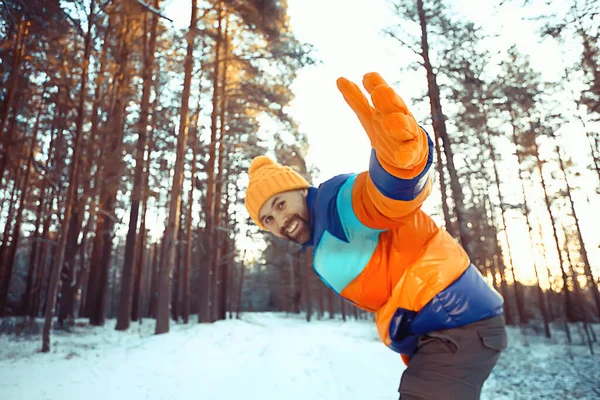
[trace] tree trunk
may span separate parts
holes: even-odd
[[[530,208],[528,204],[524,182],[523,171],[522,167],[523,163],[523,156],[520,149],[520,145],[514,120],[514,116],[511,115],[512,123],[512,138],[515,149],[515,153],[517,157],[518,165],[519,177],[523,199],[523,208],[522,210],[527,224],[530,244],[532,251],[532,257],[533,267],[535,275],[537,287],[538,302],[543,319],[546,337],[550,338],[549,322],[544,294],[541,288],[539,279],[538,264],[535,258],[535,243],[533,237],[533,228],[529,216]]]
[[[146,219],[149,194],[148,186],[150,173],[150,168],[151,154],[154,147],[154,139],[153,128],[148,133],[148,156],[145,161],[143,183],[144,190],[143,191],[142,214],[140,232],[140,246],[138,260],[137,275],[134,287],[132,310],[132,320],[137,321],[142,315],[140,309],[144,303],[142,299],[144,298],[145,288],[143,281],[146,274],[148,259],[147,255],[148,251],[146,243],[148,235],[146,225]],[[150,277],[155,275],[151,272]],[[146,285],[149,286],[147,281],[146,279]],[[152,271],[152,266],[149,270]]]
[[[512,280],[515,293],[516,304],[520,323],[527,323],[527,316],[521,288],[517,283],[517,282],[514,270],[514,262],[507,229],[506,212],[506,206],[500,185],[500,179],[498,169],[496,153],[495,149],[491,141],[489,130],[485,129],[485,135],[486,145],[489,150],[490,158],[492,162],[494,173],[494,178],[497,192],[498,192],[500,212],[501,212],[502,225],[507,248],[508,258],[510,268],[508,269]],[[504,273],[502,276],[504,281],[505,281]]]
[[[83,297],[84,289],[87,285],[89,277],[89,267],[87,266],[86,257],[87,240],[90,226],[87,225],[82,234],[82,240],[79,246],[79,259],[80,267],[75,284],[72,308],[72,312],[75,317],[78,317],[82,315],[84,295]]]
[[[311,284],[310,286],[311,281],[312,261],[310,251],[309,249],[305,250],[305,255],[303,264],[304,266],[303,270],[304,282],[304,296],[305,302],[306,318],[307,322],[310,322],[312,317],[312,311]]]
[[[439,178],[440,189],[441,197],[441,204],[444,217],[446,231],[447,230],[453,237],[458,238],[459,236],[455,227],[452,220],[448,203],[448,197],[446,184],[446,180],[444,171],[444,167],[441,150],[443,144],[437,132],[438,131],[434,131],[434,139],[437,160],[436,165]]]
[[[205,284],[205,300],[201,306],[199,317],[199,322],[211,322],[213,305],[212,300],[214,296],[214,277],[212,268],[215,255],[215,198],[215,171],[217,139],[217,122],[219,99],[219,82],[221,63],[221,48],[223,36],[222,29],[222,9],[223,7],[222,0],[217,0],[217,29],[215,41],[215,53],[212,106],[211,119],[211,136],[209,148],[208,162],[206,167],[207,175],[206,216],[206,227],[205,231],[206,243],[205,249],[207,253],[206,260],[206,267],[202,269],[207,274],[204,278]]]
[[[3,100],[2,108],[0,114],[0,137],[2,137],[11,107],[11,103],[14,96],[14,92],[20,83],[20,75],[19,71],[21,67],[21,63],[23,59],[26,41],[31,23],[21,16],[18,23],[17,32],[13,49],[13,54],[11,70],[11,76],[8,80],[8,85],[6,94]],[[2,157],[0,159],[0,180],[4,173],[8,151],[9,150],[6,141],[3,145]],[[11,136],[6,139],[10,140]]]
[[[221,283],[220,287],[218,303],[217,316],[218,320],[226,320],[226,307],[229,284],[229,272],[230,260],[232,260],[232,256],[230,254],[232,251],[230,247],[231,239],[229,236],[229,231],[223,234],[223,240],[222,251],[223,259],[219,266],[219,270],[221,271],[220,278]],[[227,190],[228,185],[225,185],[226,196],[225,201],[223,214],[225,214],[224,219],[228,221],[227,211],[230,205],[230,198],[228,188]],[[229,224],[226,224],[226,230],[227,228]]]
[[[157,307],[156,303],[158,295],[158,279],[159,257],[159,243],[154,243],[153,250],[153,256],[151,266],[152,270],[151,275],[151,280],[149,300],[149,305],[148,316],[156,318]]]
[[[78,200],[79,177],[80,169],[78,165],[70,182],[75,187],[72,202],[72,214],[69,227],[66,229],[69,233],[67,238],[64,259],[64,264],[58,267],[62,269],[61,273],[62,283],[59,318],[59,323],[63,324],[67,318],[74,319],[74,296],[75,261],[77,249],[77,243],[83,220],[83,210],[85,207],[85,198]],[[84,39],[84,51],[82,68],[80,77],[81,85],[77,110],[76,129],[75,137],[82,137],[83,125],[85,121],[87,87],[88,81],[89,61],[92,49],[92,33],[95,17],[95,0],[91,0],[90,5],[90,12],[88,16],[88,27],[86,35]]]
[[[175,259],[174,272],[172,282],[171,312],[173,320],[177,323],[180,312],[179,305],[182,269],[181,249],[181,245],[183,237],[183,233],[182,229],[183,221],[182,221],[184,205],[183,204],[183,196],[181,196],[179,222],[176,236],[177,236],[175,247],[174,245]]]
[[[190,187],[188,195],[188,205],[186,219],[186,234],[185,255],[183,267],[183,308],[182,313],[183,321],[186,325],[189,321],[190,307],[190,290],[191,286],[190,277],[190,272],[192,261],[192,242],[193,238],[192,233],[192,225],[195,183],[197,166],[197,157],[199,142],[200,142],[197,136],[198,122],[198,118],[196,115],[194,129],[191,130],[190,141],[192,148]],[[198,109],[195,113],[199,113],[200,109],[200,105],[198,105]]]
[[[23,214],[25,204],[29,191],[29,181],[34,153],[34,149],[37,143],[37,138],[41,109],[37,116],[33,137],[31,141],[29,156],[27,160],[26,168],[21,190],[21,195],[15,223],[12,235],[12,239],[6,260],[0,260],[4,262],[7,270],[6,274],[2,280],[0,291],[0,316],[2,316],[6,307],[12,273],[16,254],[20,237]]]
[[[101,253],[104,239],[102,232],[105,226],[104,220],[107,218],[102,211],[104,208],[104,204],[101,198],[99,205],[99,210],[96,221],[96,226],[90,262],[90,273],[88,286],[86,295],[84,316],[88,318],[91,325],[95,325],[99,326],[103,325],[103,320],[102,316],[104,308],[100,301],[106,296],[104,294],[107,287],[107,273],[101,269]]]
[[[10,280],[10,273],[9,266],[6,260],[6,253],[10,236],[11,229],[13,224],[16,201],[14,199],[21,180],[21,168],[19,168],[16,175],[9,199],[10,199],[8,213],[6,219],[2,241],[0,248],[0,317],[4,316],[4,311],[8,294],[7,290],[8,286],[8,280]]]
[[[42,179],[39,197],[39,203],[36,209],[36,216],[35,227],[32,236],[32,248],[29,260],[29,266],[26,284],[26,288],[22,298],[23,310],[24,315],[31,315],[32,295],[33,287],[35,286],[38,267],[38,255],[42,246],[40,242],[40,230],[42,223],[42,217],[45,206],[46,180]]]
[[[229,15],[225,13],[225,25],[222,38],[223,44],[223,52],[221,60],[223,64],[220,70],[220,92],[218,97],[219,105],[219,113],[218,158],[216,168],[217,172],[214,197],[212,212],[214,216],[213,229],[216,240],[213,244],[216,251],[216,255],[212,260],[213,265],[212,267],[213,275],[216,279],[214,298],[215,310],[215,319],[221,319],[219,315],[219,299],[226,299],[227,275],[227,270],[229,263],[226,261],[221,261],[221,257],[226,257],[227,252],[222,250],[228,246],[222,242],[229,240],[229,232],[221,229],[228,229],[222,225],[222,221],[228,219],[227,215],[228,211],[227,207],[222,208],[222,198],[225,185],[224,180],[225,170],[227,169],[225,157],[226,152],[224,148],[226,141],[227,134],[226,127],[226,115],[227,99],[225,89],[227,82],[227,72],[228,66],[227,57],[229,53]]]
[[[82,130],[84,119],[84,108],[87,83],[87,70],[89,63],[89,43],[86,43],[86,48],[83,62],[82,75],[82,79],[80,93],[80,99],[76,123],[73,154],[70,169],[70,175],[69,184],[65,201],[65,208],[58,245],[52,266],[48,294],[46,301],[45,314],[42,343],[42,352],[50,352],[50,330],[55,310],[56,300],[59,288],[59,279],[64,260],[65,251],[69,232],[72,207],[74,203],[76,194],[79,165],[79,156],[81,144]],[[90,15],[91,22],[93,11],[93,6]]]
[[[490,191],[490,187],[492,180],[486,171],[484,171],[485,187],[480,195],[485,205],[490,216],[490,226],[494,227],[494,235],[493,239],[495,256],[490,260],[490,268],[492,272],[494,287],[499,289],[505,302],[504,307],[504,315],[509,326],[515,323],[511,303],[509,303],[510,297],[506,280],[505,275],[506,266],[501,248],[500,247],[496,225],[496,215],[495,208],[492,204],[490,196],[486,194]],[[505,222],[504,212],[505,208],[500,187],[499,179],[496,162],[495,151],[491,144],[488,132],[486,128],[484,133],[477,135],[479,143],[481,161],[485,160],[484,149],[488,149],[493,166],[495,177],[496,188],[498,192],[500,209],[503,223]],[[497,275],[500,275],[500,284],[497,283]],[[513,258],[510,255],[510,246],[508,250],[511,263]],[[485,112],[483,116],[487,119]],[[506,239],[508,239],[505,228]]]
[[[179,212],[182,183],[189,124],[189,102],[190,90],[193,68],[193,61],[194,41],[197,30],[197,0],[191,0],[191,18],[185,62],[185,70],[179,128],[177,144],[177,150],[172,187],[170,193],[170,204],[168,221],[163,240],[163,249],[161,253],[161,260],[157,306],[157,318],[155,332],[157,334],[169,332],[169,316],[170,284],[174,254],[175,237],[179,227]]]
[[[100,146],[99,153],[96,157],[89,156],[87,166],[88,172],[91,168],[93,159],[98,158],[97,167],[94,178],[94,189],[100,198],[98,201],[98,215],[96,219],[96,225],[94,238],[92,246],[92,254],[90,259],[88,283],[84,302],[83,313],[85,317],[90,318],[90,323],[96,325],[100,325],[100,318],[97,318],[100,306],[98,302],[102,291],[107,289],[107,282],[101,280],[103,276],[109,276],[100,270],[100,259],[102,244],[101,226],[104,217],[100,212],[104,206],[101,201],[101,196],[104,191],[102,178],[103,172],[104,146]],[[101,101],[105,95],[102,90],[106,68],[109,63],[107,56],[110,43],[110,36],[113,26],[112,27],[113,18],[109,18],[108,25],[103,38],[103,42],[102,53],[100,57],[100,68],[96,76],[94,98],[94,102],[92,108],[90,134],[90,147],[97,141],[99,127],[100,117],[99,113]],[[95,207],[90,207],[90,212],[96,212]],[[97,215],[90,213],[90,218]]]
[[[453,159],[453,153],[451,149],[450,142],[445,123],[445,117],[442,110],[440,94],[437,78],[430,60],[427,26],[427,18],[423,4],[423,0],[417,0],[418,13],[421,30],[421,47],[423,60],[425,69],[426,69],[433,128],[436,135],[442,140],[446,162],[450,180],[450,185],[455,205],[455,212],[459,230],[458,234],[461,243],[472,260],[473,258],[473,251],[471,247],[471,238],[465,214],[464,198]]]
[[[238,288],[236,299],[236,314],[235,318],[238,319],[240,318],[241,304],[242,302],[243,286],[245,274],[245,256],[246,252],[245,250],[240,258],[240,272]]]
[[[73,212],[71,217],[68,237],[65,252],[64,263],[61,269],[61,286],[58,319],[58,325],[64,326],[70,322],[72,323],[74,316],[73,311],[75,291],[74,293],[76,270],[76,265],[77,243],[81,228],[82,220],[82,216],[79,212],[80,208],[73,204]]]
[[[556,219],[552,210],[552,206],[545,179],[543,173],[543,163],[540,157],[537,142],[534,138],[532,142],[533,146],[534,154],[539,172],[540,172],[541,182],[544,194],[544,199],[546,207],[551,223],[552,231],[560,266],[562,279],[565,304],[565,310],[567,314],[567,319],[569,319],[568,314],[573,308],[573,301],[571,297],[571,293],[568,288],[568,277],[565,269],[566,267],[563,258],[557,231],[555,223],[556,223]]]
[[[146,240],[147,235],[145,222],[146,212],[145,200],[142,206],[142,219],[139,236],[139,244],[136,246],[138,251],[136,258],[136,263],[133,292],[132,296],[131,321],[137,321],[141,318],[140,309],[143,302],[144,283],[143,283],[146,272],[147,255]]]
[[[325,308],[325,303],[323,286],[322,282],[318,280],[317,283],[318,308],[318,319],[322,319],[324,318]]]
[[[506,282],[503,276],[505,267],[502,261],[500,248],[497,237],[497,232],[495,228],[496,215],[492,204],[490,198],[483,193],[479,193],[479,197],[484,205],[486,211],[490,216],[488,223],[494,228],[493,245],[493,254],[488,256],[489,269],[493,279],[493,287],[500,292],[505,300],[504,313],[507,323],[508,324],[512,324],[512,315],[511,310],[506,301],[508,297],[508,292]],[[490,182],[490,177],[485,175],[486,183]],[[498,276],[500,276],[500,281],[498,284]],[[490,187],[489,186],[485,188],[489,191]]]
[[[47,206],[45,206],[45,219],[43,225],[41,247],[35,262],[37,271],[32,287],[30,313],[29,315],[33,318],[38,315],[37,313],[39,309],[43,282],[46,282],[47,272],[47,254],[49,253],[49,249],[51,245],[49,242],[49,230],[52,217],[53,191],[51,188],[49,196],[50,201],[47,202]]]
[[[115,221],[116,198],[119,186],[122,168],[122,151],[126,117],[125,113],[129,98],[129,85],[130,81],[129,60],[131,33],[131,19],[129,10],[125,7],[114,17],[121,19],[117,32],[118,39],[117,69],[114,74],[114,83],[111,96],[110,117],[111,124],[108,128],[108,132],[102,152],[102,189],[100,195],[96,225],[96,237],[92,253],[91,280],[94,284],[89,287],[86,301],[91,325],[104,325],[109,272],[112,250]]]
[[[579,223],[579,219],[577,214],[572,195],[571,187],[569,183],[564,162],[561,154],[559,145],[556,144],[555,149],[559,162],[566,188],[567,195],[574,220],[580,249],[581,258],[584,264],[584,268],[589,288],[594,299],[597,315],[600,316],[600,295],[595,277],[593,276],[584,240],[583,239]]]
[[[125,251],[122,276],[122,284],[116,330],[125,330],[129,328],[132,309],[132,294],[134,283],[134,267],[137,263],[136,256],[137,230],[140,202],[144,188],[144,156],[146,151],[148,119],[152,87],[154,56],[158,22],[158,16],[151,14],[150,38],[148,48],[144,48],[143,85],[142,98],[140,108],[140,117],[137,126],[138,139],[136,150],[136,166],[134,174],[128,230],[126,238]],[[154,6],[157,10],[160,5],[160,0],[154,0]],[[150,13],[144,10],[146,17]]]
[[[4,315],[4,311],[6,304],[14,262],[19,240],[25,202],[29,192],[29,180],[39,129],[41,115],[44,108],[42,105],[45,91],[40,95],[40,106],[37,113],[26,166],[25,175],[21,190],[21,196],[15,224],[13,231],[11,245],[8,251],[7,259],[5,260],[3,255],[6,244],[6,237],[3,241],[0,252],[0,268],[3,272],[0,276],[0,308],[0,316]],[[12,219],[12,206],[14,194],[14,190],[17,186],[18,180],[15,180],[15,184],[11,198],[7,220],[5,228],[10,226]],[[27,300],[26,308],[28,305],[28,298],[31,287],[31,276],[33,272],[31,264],[30,265],[27,280],[27,287],[25,293],[25,298]],[[36,230],[32,237],[37,237],[37,232],[39,228],[40,218],[40,209],[38,206],[38,216],[36,219]],[[40,207],[43,203],[43,196],[41,193],[40,198]],[[33,243],[32,256],[34,255],[34,249],[37,243]],[[31,256],[30,261],[34,259]],[[19,172],[16,176],[20,176]],[[46,185],[44,180],[43,185]]]
[[[592,84],[588,87],[587,91],[594,93],[600,98],[600,67],[596,60],[599,54],[598,49],[598,42],[587,33],[580,25],[577,30],[578,34],[581,36],[583,48],[581,67],[588,73],[592,75]],[[588,142],[590,146],[590,153],[592,157],[594,168],[600,181],[600,154],[598,150],[598,140],[589,130],[580,114],[577,113],[578,118],[582,122]],[[583,99],[577,101],[578,105],[582,102],[585,104],[589,114],[596,113],[600,113],[600,102],[595,101],[595,104],[591,104]],[[567,71],[567,79],[569,79]]]

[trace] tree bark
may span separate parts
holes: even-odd
[[[173,321],[177,322],[180,314],[180,293],[182,269],[181,244],[183,237],[183,233],[182,229],[183,223],[183,211],[184,207],[183,200],[183,196],[181,196],[180,203],[180,211],[178,228],[176,235],[177,239],[174,247],[175,257],[174,272],[171,284],[172,284],[171,312]]]
[[[527,323],[527,318],[523,298],[523,294],[520,285],[518,285],[514,271],[514,262],[507,229],[506,212],[506,206],[500,185],[500,178],[498,168],[496,153],[495,149],[491,141],[489,130],[485,129],[485,140],[490,153],[490,158],[492,162],[494,174],[494,179],[499,199],[500,213],[501,211],[502,226],[506,243],[510,268],[508,269],[512,280],[515,293],[515,298],[520,323]],[[502,276],[504,280],[504,274]]]
[[[217,240],[215,244],[217,254],[213,261],[213,267],[214,275],[217,279],[217,290],[215,294],[216,314],[216,319],[224,319],[224,313],[219,311],[219,307],[224,307],[224,303],[219,305],[219,302],[226,298],[228,269],[229,265],[228,258],[228,250],[229,232],[227,226],[222,226],[222,220],[228,221],[228,193],[225,194],[227,199],[225,207],[223,208],[222,200],[224,189],[227,190],[227,185],[224,178],[225,172],[228,167],[225,157],[226,151],[225,152],[226,139],[228,134],[226,120],[227,98],[226,93],[228,62],[227,57],[229,53],[229,15],[225,13],[225,25],[223,35],[223,52],[221,60],[223,64],[220,70],[221,76],[219,103],[219,137],[218,142],[219,146],[218,153],[217,175],[215,189],[215,196],[213,212],[215,217],[214,226]],[[221,257],[225,257],[227,259],[221,262]]]
[[[588,283],[588,287],[590,290],[594,299],[597,315],[600,316],[600,293],[598,290],[596,279],[593,275],[590,264],[585,244],[579,224],[579,220],[573,200],[571,187],[567,176],[566,169],[560,150],[559,144],[556,144],[555,151],[558,157],[560,168],[562,173],[566,188],[567,195],[572,214],[574,219],[576,231],[580,249],[580,253],[582,261],[584,264],[584,269]],[[553,133],[551,137],[555,137]]]
[[[24,18],[20,16],[13,50],[13,54],[11,70],[11,76],[8,82],[7,92],[2,105],[3,106],[0,113],[0,137],[2,137],[11,107],[11,103],[14,96],[14,93],[20,82],[20,76],[19,72],[24,54],[26,41],[31,23]],[[0,163],[0,179],[3,177],[8,152],[8,148],[7,143],[3,143],[3,152]]]
[[[14,263],[20,237],[21,227],[25,202],[29,193],[29,182],[34,154],[34,149],[37,143],[37,138],[41,108],[37,116],[33,137],[31,140],[29,155],[27,162],[21,190],[21,195],[15,223],[12,235],[12,239],[6,260],[0,259],[0,262],[5,263],[6,273],[1,281],[0,294],[0,316],[3,316],[7,301]]]
[[[304,269],[303,267],[304,283],[304,294],[305,302],[306,318],[307,322],[310,322],[312,318],[312,301],[311,284],[310,286],[311,280],[310,278],[312,269],[312,261],[310,251],[308,248],[305,252],[305,256],[303,261]]]
[[[149,30],[150,36],[148,48],[144,49],[143,84],[142,98],[140,108],[140,116],[137,128],[138,138],[136,150],[136,166],[134,175],[128,231],[126,239],[122,278],[122,287],[120,298],[116,330],[125,330],[129,328],[132,310],[132,295],[134,283],[134,267],[137,263],[136,256],[137,230],[140,203],[144,189],[144,162],[147,140],[147,130],[150,101],[152,89],[154,56],[158,22],[158,16],[151,14],[152,21]],[[154,8],[159,9],[160,0],[154,0]]]
[[[49,286],[48,296],[46,300],[45,318],[44,322],[42,344],[42,352],[50,352],[50,333],[51,325],[55,310],[56,298],[59,288],[59,281],[61,270],[63,265],[65,252],[70,225],[71,214],[76,194],[78,173],[83,121],[84,121],[84,107],[85,95],[87,84],[87,76],[89,45],[86,44],[86,56],[84,56],[84,67],[82,68],[86,73],[82,73],[82,80],[80,92],[80,100],[77,117],[73,153],[70,169],[70,175],[69,184],[66,197],[64,214],[59,238],[59,242],[52,267]]]
[[[231,250],[231,239],[228,232],[223,234],[223,238],[222,251],[223,259],[220,264],[219,269],[221,271],[220,276],[220,280],[221,282],[219,294],[217,312],[217,320],[226,320],[226,312],[227,298],[229,286],[229,269],[232,258],[230,254]],[[226,214],[230,204],[230,197],[227,188],[228,185],[225,185],[226,196],[223,213]],[[226,230],[227,228],[228,224],[226,224]]]
[[[191,286],[190,277],[190,272],[192,261],[192,242],[193,238],[192,233],[192,225],[195,182],[197,166],[197,157],[199,142],[197,135],[197,125],[198,117],[195,118],[196,123],[191,132],[190,142],[192,146],[192,152],[190,185],[190,189],[188,195],[188,205],[186,219],[186,236],[185,255],[183,267],[183,308],[182,313],[183,321],[186,325],[189,321],[190,309],[190,290]],[[199,105],[196,113],[200,111]]]
[[[156,317],[157,307],[156,303],[158,294],[158,279],[159,257],[159,243],[154,243],[153,249],[153,253],[151,267],[151,280],[149,300],[149,304],[148,317]]]
[[[96,236],[92,256],[91,278],[95,284],[89,287],[86,301],[91,324],[102,326],[105,322],[105,312],[110,263],[112,254],[114,227],[117,221],[115,216],[116,200],[122,169],[122,151],[126,117],[125,112],[129,99],[129,85],[130,81],[129,60],[131,36],[131,12],[127,8],[127,4],[123,3],[124,7],[113,18],[119,18],[116,30],[118,39],[117,68],[114,74],[114,83],[111,94],[110,117],[111,122],[102,152],[102,188],[99,202],[96,225]]]
[[[189,120],[189,99],[193,68],[193,55],[194,45],[197,29],[197,0],[191,0],[191,18],[185,62],[184,84],[183,86],[177,149],[172,186],[170,193],[170,202],[168,222],[163,239],[163,249],[161,253],[161,260],[157,306],[157,316],[155,333],[158,334],[169,332],[169,317],[170,283],[174,253],[175,237],[179,227],[180,200],[183,176],[183,169],[188,136]]]
[[[427,17],[423,4],[423,0],[417,0],[417,6],[419,19],[421,30],[421,47],[424,66],[426,70],[432,119],[432,124],[436,135],[442,140],[445,157],[450,180],[450,185],[455,205],[455,213],[458,224],[458,236],[462,245],[469,256],[473,261],[473,253],[470,234],[465,213],[464,199],[457,172],[454,163],[450,142],[445,123],[445,117],[442,110],[440,91],[436,75],[430,60],[427,26]],[[451,229],[449,233],[453,233]]]
[[[214,273],[212,268],[215,256],[215,191],[215,166],[217,155],[217,122],[219,99],[220,92],[219,88],[221,61],[221,48],[223,36],[222,29],[222,14],[223,4],[222,0],[217,0],[217,29],[215,41],[215,53],[212,106],[211,119],[211,136],[209,148],[208,162],[206,167],[207,175],[206,216],[206,227],[205,231],[206,243],[205,247],[207,254],[205,267],[203,269],[206,275],[204,278],[205,285],[205,300],[201,306],[199,317],[199,322],[213,322],[212,313],[213,306],[212,302],[214,295]]]
[[[42,179],[38,203],[36,210],[36,218],[34,230],[32,234],[32,248],[29,260],[29,266],[26,284],[26,288],[22,298],[24,315],[31,315],[32,295],[33,288],[36,284],[36,278],[38,267],[38,255],[42,246],[40,242],[40,230],[42,222],[43,211],[45,207],[46,180]]]
[[[452,221],[451,215],[448,203],[448,199],[447,188],[441,149],[444,146],[436,130],[434,132],[434,139],[436,155],[437,160],[436,165],[439,179],[442,211],[444,216],[445,226],[446,230],[456,239],[459,235]]]
[[[544,200],[549,217],[550,218],[552,231],[560,266],[563,285],[563,289],[565,304],[564,304],[567,317],[569,319],[569,314],[573,309],[573,301],[571,297],[571,293],[568,288],[568,277],[565,269],[566,267],[563,258],[557,231],[556,226],[556,219],[552,210],[552,206],[543,172],[543,162],[540,157],[539,152],[539,148],[536,140],[532,140],[534,154],[541,179],[541,183],[544,194]]]
[[[154,146],[153,129],[148,134],[148,156],[145,161],[144,174],[144,186],[142,208],[142,214],[140,232],[141,237],[140,242],[137,271],[138,275],[135,282],[134,287],[132,310],[132,320],[136,321],[141,317],[142,313],[139,308],[143,306],[143,300],[145,289],[143,281],[146,274],[148,259],[147,255],[148,251],[146,243],[147,239],[146,217],[149,194],[148,186],[150,171],[150,164],[151,154]],[[149,285],[147,281],[145,285]]]
[[[536,278],[538,302],[542,315],[546,337],[551,337],[549,326],[549,321],[546,302],[544,293],[540,285],[538,268],[538,264],[535,258],[535,243],[533,237],[533,227],[529,215],[530,208],[528,204],[524,183],[523,171],[522,167],[523,163],[523,155],[520,149],[519,150],[520,145],[514,120],[514,116],[511,115],[512,123],[512,138],[515,149],[515,153],[517,157],[519,177],[523,199],[523,205],[522,209],[528,229],[529,239],[532,250],[532,258],[534,273]]]
[[[8,284],[7,282],[10,278],[9,264],[6,261],[6,253],[10,236],[11,229],[13,225],[16,202],[14,199],[21,180],[21,168],[19,168],[13,183],[13,187],[9,199],[10,199],[8,213],[5,224],[2,242],[0,246],[0,317],[5,315],[4,314],[5,305],[8,294],[4,287],[8,288]]]

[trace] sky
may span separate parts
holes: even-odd
[[[430,112],[428,102],[418,103],[412,99],[422,97],[427,88],[424,71],[408,71],[408,65],[416,60],[413,54],[393,39],[385,37],[382,30],[398,23],[399,18],[393,15],[386,0],[288,0],[288,12],[291,28],[298,40],[313,44],[319,64],[300,70],[296,80],[291,87],[295,97],[286,110],[298,123],[300,131],[307,135],[310,145],[307,161],[321,171],[312,182],[317,185],[338,174],[367,170],[371,150],[366,134],[352,110],[347,106],[336,86],[336,78],[343,76],[361,85],[362,77],[367,72],[379,72],[405,101],[419,123],[432,133],[432,128],[424,122]],[[496,35],[496,39],[489,42],[492,50],[496,49],[500,57],[512,43],[521,51],[530,55],[532,65],[548,81],[558,81],[563,74],[565,49],[548,40],[542,41],[537,33],[535,24],[527,19],[542,11],[540,8],[521,8],[521,1],[512,1],[499,8],[500,1],[457,0],[449,2],[456,12],[480,26],[488,33]],[[554,266],[558,264],[557,256],[552,248],[551,230],[548,224],[540,228],[544,233],[547,248],[530,244],[522,215],[509,219],[510,245],[516,255],[514,261],[520,279],[531,282],[535,276],[531,267],[534,257],[544,264],[543,252]],[[166,14],[182,27],[189,25],[189,0],[165,0],[163,6]],[[586,157],[587,144],[581,126],[565,127],[575,132],[564,144],[566,152],[578,158]],[[423,208],[439,223],[444,222],[439,213],[439,192],[434,192]],[[577,198],[585,215],[600,207],[597,197],[588,202],[584,195]],[[598,238],[593,218],[585,218],[582,227],[586,238]],[[259,257],[261,245],[248,238],[241,238],[240,245]],[[586,244],[593,260],[600,260],[599,240],[595,239]],[[516,169],[502,171],[504,179],[517,179],[516,161],[510,166]],[[555,0],[552,6],[555,11],[568,5],[567,0]],[[520,201],[519,187],[515,186],[514,202]],[[267,131],[277,129],[265,122],[263,129]],[[597,185],[597,179],[592,176],[591,185]],[[540,0],[532,0],[534,6]]]
[[[290,21],[293,30],[298,39],[315,45],[317,57],[322,61],[321,65],[301,70],[296,81],[292,87],[296,97],[289,108],[290,113],[299,121],[300,129],[307,133],[311,145],[308,160],[320,169],[319,182],[337,174],[364,170],[368,164],[370,147],[363,129],[337,90],[335,80],[342,75],[360,85],[364,74],[372,71],[379,72],[406,102],[417,118],[424,118],[429,111],[427,107],[417,107],[410,99],[422,96],[427,87],[424,72],[409,73],[404,70],[415,60],[411,52],[394,40],[384,36],[381,30],[398,23],[398,18],[392,14],[386,0],[288,0]],[[494,5],[496,1],[462,0],[452,2],[455,9],[491,32],[502,33],[502,41],[515,43],[526,52],[541,55],[532,62],[543,69],[548,76],[553,76],[557,72],[546,60],[558,57],[558,50],[550,44],[539,44],[531,25],[519,20],[519,9],[507,6],[500,13]]]

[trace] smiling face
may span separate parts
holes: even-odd
[[[264,203],[259,212],[259,218],[264,227],[270,232],[278,237],[290,240],[304,245],[310,238],[309,210],[306,201],[308,190],[303,189],[279,193],[271,197]]]

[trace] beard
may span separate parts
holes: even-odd
[[[280,234],[284,237],[289,240],[297,243],[302,244],[306,243],[310,238],[310,226],[308,220],[304,217],[299,214],[294,214],[287,222],[285,226],[280,230]],[[287,230],[290,226],[298,222],[298,227],[294,229],[293,233],[288,233]]]

